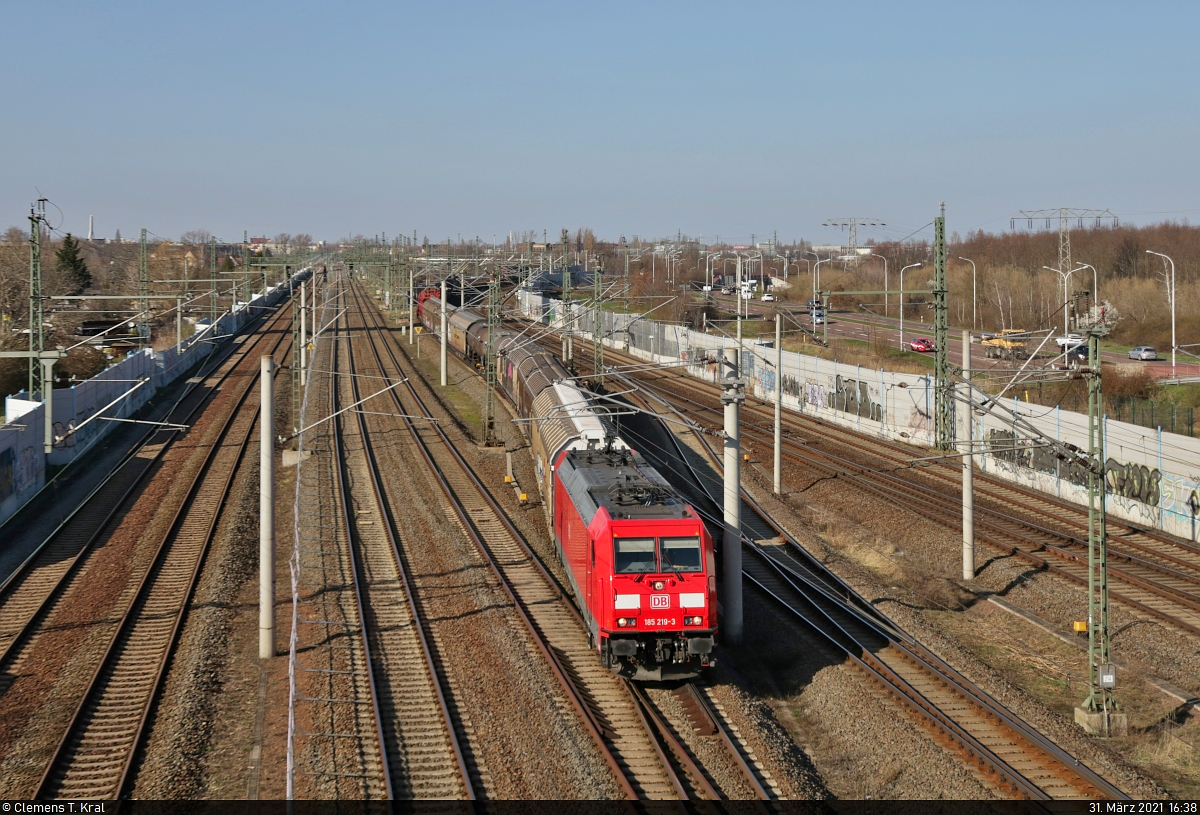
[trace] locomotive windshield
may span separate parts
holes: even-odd
[[[666,537],[658,539],[659,545],[656,553],[655,538],[614,538],[615,573],[633,574],[661,572],[698,572],[703,570],[699,537]]]
[[[627,538],[625,539],[614,539],[615,565],[615,573],[639,573],[654,572],[656,568],[655,543],[654,538]]]
[[[700,542],[698,537],[661,538],[662,572],[697,572],[702,570]]]

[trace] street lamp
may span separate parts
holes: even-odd
[[[907,269],[921,266],[923,262],[918,262],[902,268],[900,274],[900,292],[901,296],[900,301],[900,348],[903,352],[904,304],[904,273]]]
[[[815,265],[813,281],[813,300],[815,303],[818,299],[817,295],[819,288],[819,268],[822,263],[828,262],[834,258],[832,256],[824,259],[819,259]]]
[[[872,253],[871,256],[879,258],[884,261],[885,292],[884,290],[885,300],[885,305],[884,316],[887,317],[888,309],[888,262],[886,257]]]
[[[1162,253],[1146,250],[1150,254],[1160,256],[1170,264],[1170,277],[1168,285],[1168,296],[1171,309],[1172,353],[1172,377],[1175,377],[1176,357],[1176,336],[1175,313],[1176,290],[1175,279],[1175,268],[1173,260],[1168,256]]]
[[[974,261],[960,256],[958,259],[970,263],[972,266],[972,277],[973,281],[972,296],[973,309],[972,307],[973,322],[972,326],[973,330],[977,328],[976,311],[977,306],[976,293],[976,265]]]
[[[1044,269],[1056,272],[1062,277],[1064,293],[1064,336],[1069,333],[1068,324],[1069,286],[1069,277],[1077,271],[1081,271],[1084,267],[1080,266],[1067,272],[1048,266],[1043,266]]]

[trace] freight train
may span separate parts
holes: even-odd
[[[525,422],[519,423],[529,439],[554,541],[600,661],[614,672],[638,680],[682,679],[698,675],[703,668],[713,664],[717,625],[717,600],[713,541],[699,515],[637,451],[633,450],[554,356],[537,348],[528,337],[499,329],[496,340],[499,385]],[[449,346],[470,363],[484,359],[489,330],[486,319],[466,309],[452,309],[447,315]],[[420,318],[427,330],[439,333],[442,304],[435,296],[421,300]]]

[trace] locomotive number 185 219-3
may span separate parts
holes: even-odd
[[[643,620],[643,627],[664,628],[669,628],[678,627],[679,623],[677,618],[648,618]]]

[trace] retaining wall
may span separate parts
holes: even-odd
[[[927,446],[933,445],[934,376],[872,370],[787,351],[783,352],[780,370],[775,369],[776,350],[747,340],[742,351],[742,373],[750,382],[748,394],[773,403],[776,387],[781,387],[783,408],[813,415],[877,436]],[[1107,506],[1113,516],[1195,541],[1200,539],[1200,440],[1104,418]],[[1087,501],[1086,475],[1078,468],[1067,468],[1031,433],[1018,426],[1011,416],[1014,412],[1046,438],[1088,449],[1087,414],[1007,400],[1000,408],[972,417],[970,433],[980,452],[975,459],[983,471],[1082,505]],[[679,366],[698,378],[717,383],[723,347],[736,347],[736,340],[634,315],[603,312],[603,344],[661,364]],[[524,315],[559,329],[568,324],[591,341],[592,310],[574,303],[568,315],[559,300],[521,291],[520,305]],[[955,422],[961,434],[967,425]]]
[[[258,295],[248,303],[237,303],[233,311],[224,313],[213,327],[183,339],[180,344],[156,353],[148,349],[130,355],[90,379],[67,388],[55,388],[52,406],[55,438],[62,437],[48,456],[43,453],[45,406],[39,401],[30,401],[24,391],[5,399],[6,424],[0,427],[0,525],[45,486],[47,465],[65,465],[76,459],[119,423],[100,418],[86,422],[102,410],[104,418],[127,418],[141,408],[159,389],[172,383],[206,357],[214,347],[212,340],[238,333],[264,308],[272,306],[288,296],[288,286],[279,286]],[[305,268],[292,277],[294,284],[308,277],[310,271]]]

